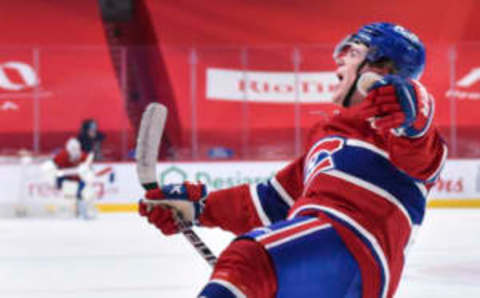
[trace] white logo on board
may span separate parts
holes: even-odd
[[[453,98],[463,99],[480,100],[480,92],[472,90],[470,89],[475,87],[480,81],[480,67],[475,67],[477,68],[472,68],[469,72],[456,82],[456,87],[463,89],[468,89],[466,90],[451,89],[446,92],[446,96]]]
[[[469,87],[473,85],[479,81],[480,79],[480,67],[476,68],[474,68],[466,75],[458,81],[457,81],[456,85],[462,87]]]
[[[0,88],[10,91],[21,91],[30,88],[35,87],[39,82],[38,76],[33,68],[29,65],[25,63],[12,61],[0,64]],[[13,80],[8,74],[8,72],[15,72],[16,74],[21,80]]]
[[[19,110],[19,108],[18,104],[15,103],[10,101],[7,101],[0,104],[0,110],[3,111],[14,111]]]

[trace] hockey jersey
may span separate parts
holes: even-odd
[[[77,166],[86,160],[88,155],[87,153],[83,152],[78,160],[72,161],[68,153],[65,149],[63,149],[57,154],[56,154],[53,160],[56,165],[59,169],[68,168],[72,168]]]
[[[82,152],[80,157],[78,160],[72,161],[69,154],[68,154],[67,150],[63,149],[58,153],[57,153],[53,159],[53,161],[59,170],[60,169],[74,168],[76,167],[86,160],[88,156],[88,154],[84,152]],[[73,180],[80,180],[79,176],[77,175],[69,175],[65,177],[63,177]]]
[[[360,264],[364,283],[368,283],[368,276],[373,275],[371,283],[378,284],[379,297],[392,297],[398,285],[404,264],[405,252],[424,217],[428,192],[438,177],[447,155],[447,148],[433,125],[423,136],[416,138],[397,137],[389,132],[381,133],[373,129],[367,121],[355,117],[353,110],[343,109],[327,121],[318,123],[311,131],[305,154],[290,163],[267,182],[254,185],[243,185],[210,193],[206,201],[205,209],[199,222],[206,226],[218,226],[239,235],[257,227],[269,225],[278,221],[304,214],[319,214],[333,221],[342,239]]]

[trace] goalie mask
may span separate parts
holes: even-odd
[[[345,93],[342,104],[347,107],[351,104],[351,97],[355,89],[361,69],[367,64],[372,65],[388,61],[391,65],[394,73],[405,78],[415,79],[419,79],[424,70],[425,62],[425,47],[418,37],[413,33],[401,26],[389,23],[372,23],[362,27],[355,33],[346,37],[343,41],[338,44],[334,50],[333,57],[336,61],[348,49],[352,47],[357,47],[361,45],[367,47],[364,60],[357,66],[355,77]]]
[[[77,161],[79,158],[80,160],[81,154],[82,152],[80,143],[77,139],[72,137],[67,142],[65,147],[70,159],[70,161]]]

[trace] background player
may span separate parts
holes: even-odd
[[[423,44],[413,33],[398,25],[385,23],[375,23],[363,27],[340,43],[334,53],[339,83],[334,95],[334,102],[344,107],[327,121],[319,123],[313,128],[304,154],[280,171],[269,182],[253,185],[243,185],[202,195],[203,185],[185,184],[178,186],[169,185],[146,193],[146,199],[155,200],[163,206],[140,203],[140,213],[167,235],[178,232],[177,214],[194,224],[212,227],[216,226],[240,235],[221,255],[209,282],[199,297],[392,297],[397,289],[404,265],[405,252],[424,216],[427,194],[440,172],[448,152],[432,123],[434,108],[433,98],[416,79],[420,77],[425,65],[425,50]],[[359,83],[373,77],[378,81],[368,88]],[[365,99],[359,90],[369,94]]]
[[[76,199],[76,215],[85,219],[90,219],[95,217],[97,213],[94,204],[95,193],[91,184],[94,178],[94,174],[91,166],[93,159],[92,153],[88,154],[81,150],[80,142],[75,138],[70,138],[67,142],[64,149],[54,156],[53,160],[45,162],[42,166],[44,171],[51,181],[54,181],[56,188],[60,190],[65,199]]]

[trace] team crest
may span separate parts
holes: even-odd
[[[333,137],[320,140],[311,148],[307,155],[305,161],[304,176],[304,180],[305,186],[311,178],[315,177],[318,173],[327,171],[335,167],[334,161],[332,157],[333,154],[343,148],[344,144],[344,139],[337,137]]]

